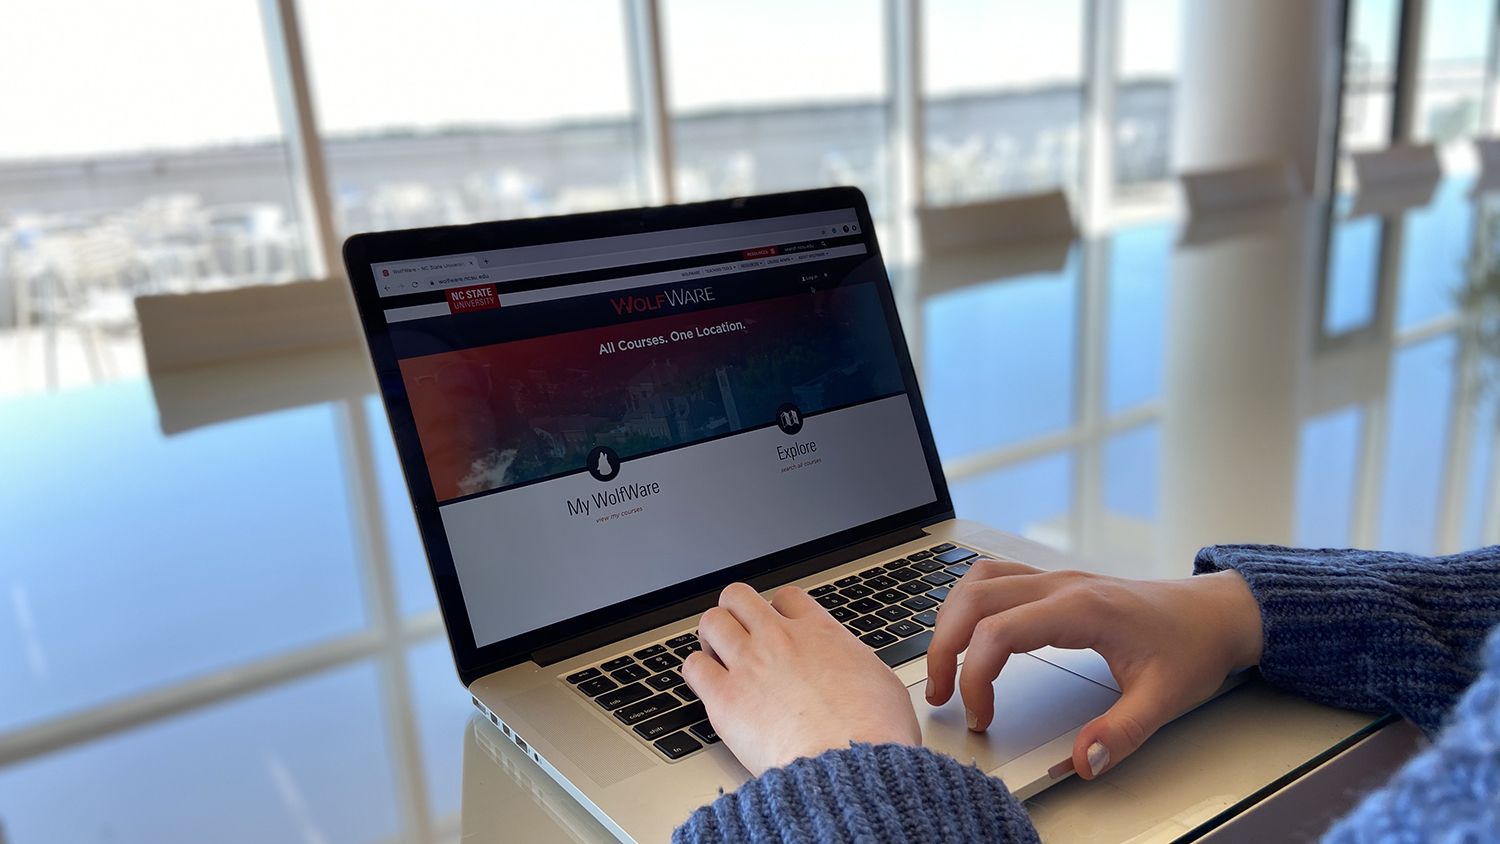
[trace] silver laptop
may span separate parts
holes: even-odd
[[[727,583],[743,580],[768,593],[783,584],[800,584],[887,664],[910,689],[927,745],[999,775],[1022,798],[1065,776],[1076,730],[1113,704],[1120,692],[1103,661],[1094,652],[1047,650],[1012,658],[997,682],[997,721],[984,735],[968,732],[959,698],[936,710],[922,699],[931,629],[950,587],[980,555],[1058,569],[1069,562],[1050,549],[953,517],[953,510],[865,199],[856,189],[836,188],[679,206],[359,235],[345,243],[344,257],[421,532],[460,678],[483,716],[621,840],[660,841],[695,809],[747,779],[677,669],[698,644],[696,621]]]

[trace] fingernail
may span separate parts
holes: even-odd
[[[978,731],[978,719],[975,713],[966,710],[967,726],[970,731]]]
[[[1098,776],[1109,763],[1109,750],[1101,743],[1096,741],[1087,749],[1087,759],[1092,776]]]

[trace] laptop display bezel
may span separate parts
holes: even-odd
[[[936,497],[931,503],[635,597],[495,643],[477,646],[400,371],[391,345],[372,264],[752,220],[770,217],[854,208],[863,227],[872,259],[884,264],[866,199],[857,188],[829,188],[698,203],[353,235],[345,241],[342,255],[415,515],[458,670],[465,685],[486,674],[520,663],[538,650],[719,589],[734,581],[767,576],[778,570],[887,533],[952,517],[952,504],[886,271],[876,283]]]

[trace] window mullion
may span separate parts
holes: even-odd
[[[327,169],[313,105],[310,80],[305,58],[306,54],[294,0],[262,0],[261,5],[273,81],[282,128],[287,140],[294,189],[303,225],[308,275],[318,278],[343,278],[344,272],[339,260],[341,244],[337,231]]]

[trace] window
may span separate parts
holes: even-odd
[[[1074,485],[1075,457],[1072,451],[1063,451],[1005,466],[980,476],[953,482],[950,489],[957,517],[982,521],[991,526],[1063,548],[1072,546],[1069,516],[1074,512]]]
[[[344,233],[593,210],[639,204],[644,197],[631,98],[622,3],[541,3],[452,0],[420,4],[350,0],[301,0],[303,27],[340,232]]]
[[[1121,0],[1118,73],[1115,94],[1115,116],[1113,133],[1114,165],[1117,192],[1125,195],[1150,183],[1160,183],[1170,177],[1172,123],[1174,110],[1175,81],[1179,71],[1182,0]]]
[[[1165,363],[1167,300],[1171,279],[1174,232],[1170,226],[1148,225],[1119,230],[1108,237],[1108,305],[1106,333],[1107,353],[1105,412],[1114,414],[1152,402],[1160,397]]]
[[[1348,4],[1347,39],[1344,67],[1344,87],[1340,134],[1342,149],[1353,152],[1385,148],[1391,141],[1393,104],[1395,95],[1398,34],[1401,20],[1401,0],[1353,0]]]
[[[834,0],[812,4],[788,0],[763,0],[752,7],[720,0],[667,0],[663,4],[663,58],[675,159],[674,185],[681,201],[836,185],[855,185],[866,191],[875,219],[888,218],[887,87],[884,63],[885,19],[881,6],[859,0]]]
[[[1084,21],[1082,0],[1035,3],[1024,0],[933,0],[923,5],[922,36],[926,201],[934,204],[955,203],[1057,188],[1077,192],[1082,151]]]
[[[1063,272],[1028,275],[975,285],[933,297],[924,303],[922,331],[923,344],[921,384],[937,447],[944,460],[952,461],[1068,429],[1076,420],[1075,380],[1077,367],[1078,254],[1075,250]]]
[[[1387,425],[1382,478],[1401,479],[1401,483],[1387,482],[1381,492],[1378,546],[1389,550],[1417,553],[1433,553],[1437,549],[1440,509],[1443,500],[1444,456],[1450,436],[1457,346],[1454,335],[1446,334],[1400,349],[1393,358],[1388,397]]]
[[[1415,139],[1450,145],[1478,134],[1485,91],[1486,61],[1493,25],[1494,3],[1490,0],[1427,0],[1422,32],[1421,61],[1416,82],[1416,117],[1413,131]],[[1460,153],[1457,159],[1468,158]]]
[[[1329,338],[1366,328],[1374,321],[1378,302],[1382,219],[1370,215],[1349,219],[1341,219],[1334,222],[1329,243],[1329,263],[1324,278],[1325,283],[1322,320],[1322,333]]]
[[[126,342],[134,334],[133,296],[145,293],[203,290],[286,280],[306,275],[305,229],[297,218],[284,139],[279,124],[258,3],[200,3],[166,0],[103,4],[84,0],[50,0],[7,5],[0,28],[0,79],[26,81],[5,86],[0,102],[5,118],[0,137],[0,360],[27,362],[25,369],[0,371],[0,392],[24,392],[109,377],[139,363],[139,352]],[[59,347],[59,334],[73,343]]]
[[[1301,428],[1296,485],[1296,512],[1295,543],[1303,547],[1343,548],[1354,546],[1353,525],[1358,489],[1364,413],[1361,407],[1350,406],[1304,421]]]
[[[1159,504],[1161,449],[1160,422],[1153,422],[1111,436],[1105,440],[1103,448],[1103,503],[1106,510],[1113,515],[1137,520],[1146,524],[1154,523],[1159,514]]]

